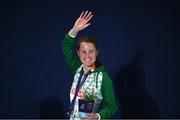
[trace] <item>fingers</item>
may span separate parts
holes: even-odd
[[[95,118],[95,113],[90,113],[89,112],[88,117],[92,119],[93,118]]]
[[[87,17],[88,11],[86,10],[83,16],[84,19]]]
[[[86,19],[88,22],[93,16],[91,11],[88,15],[88,17]]]
[[[87,10],[87,11],[84,12],[84,11],[81,13],[80,18],[82,18],[88,21],[93,17],[93,16],[92,12]]]
[[[82,17],[84,13],[85,12],[81,12],[80,18],[82,18]]]

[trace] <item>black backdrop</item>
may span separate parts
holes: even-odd
[[[176,118],[180,117],[180,110],[179,65],[179,49],[178,30],[179,8],[178,3],[171,1],[147,0],[126,0],[122,1],[118,0],[46,0],[31,0],[27,1],[19,0],[2,0],[0,3],[1,18],[0,27],[1,31],[0,46],[0,89],[1,93],[0,102],[0,118],[26,118],[53,117],[55,118],[64,117],[58,113],[64,113],[69,103],[69,91],[73,77],[63,57],[62,52],[59,46],[65,35],[73,25],[76,19],[83,10],[91,10],[94,15],[91,26],[87,29],[81,32],[78,37],[83,34],[90,34],[97,38],[100,45],[100,58],[109,73],[115,84],[121,70],[123,66],[131,61],[135,51],[140,48],[145,51],[145,60],[142,65],[143,69],[146,92],[151,100],[156,106],[161,118]],[[121,110],[120,109],[115,117],[120,117]]]

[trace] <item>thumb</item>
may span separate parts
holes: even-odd
[[[86,28],[92,24],[90,23],[87,24],[80,29],[82,30]]]

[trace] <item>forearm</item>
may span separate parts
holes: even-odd
[[[111,105],[106,107],[97,113],[100,115],[101,119],[107,119],[113,116],[117,110],[117,108],[115,104],[111,104]]]
[[[76,37],[79,31],[79,30],[73,27],[69,32],[69,35],[74,38]]]
[[[114,90],[112,81],[108,75],[109,74],[105,73],[104,76],[102,87],[103,87],[102,89],[103,97],[105,104],[105,108],[100,111],[99,110],[100,117],[106,119],[104,118],[109,118],[113,115],[114,115],[117,110],[117,104],[116,102]]]
[[[64,39],[61,45],[62,50],[66,61],[70,67],[71,70],[74,74],[76,70],[80,64],[80,63],[76,57],[73,52],[73,47],[75,39],[76,38],[74,38],[68,34],[67,34]]]

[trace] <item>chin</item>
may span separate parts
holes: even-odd
[[[87,63],[83,64],[88,67],[90,67],[94,64],[85,64]]]
[[[88,66],[86,67],[91,67],[95,62],[96,61],[92,61],[88,62],[82,61],[83,65]]]
[[[90,64],[84,64],[85,66],[90,67],[92,65]]]

